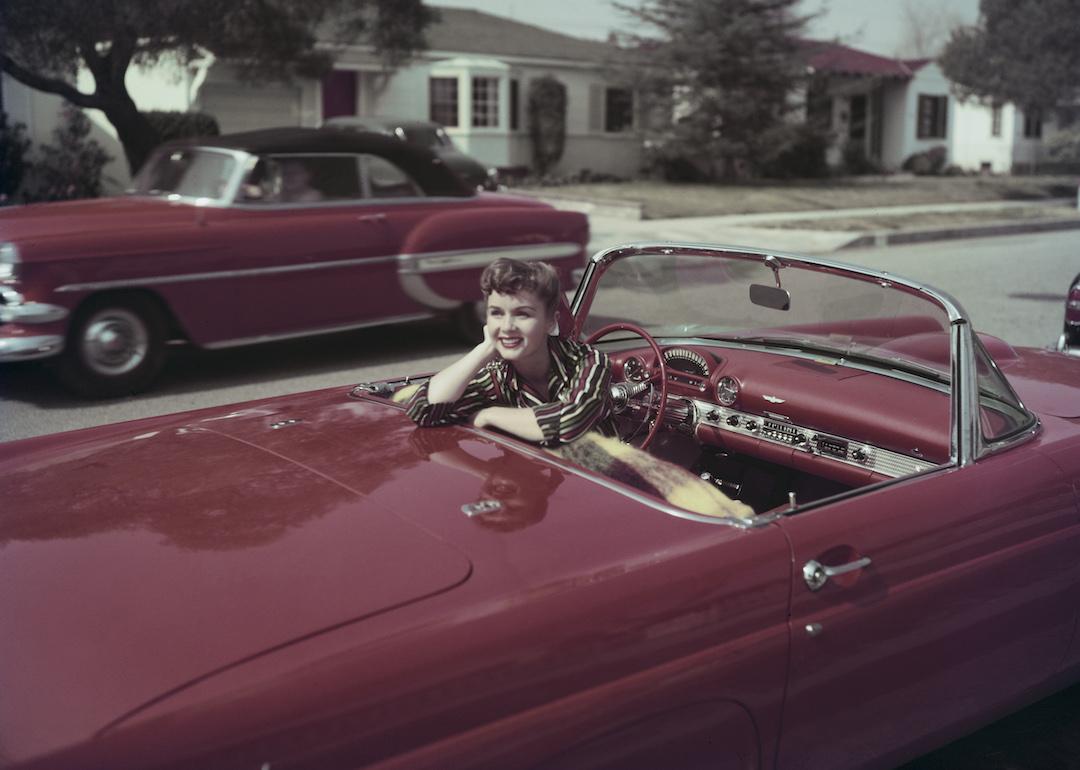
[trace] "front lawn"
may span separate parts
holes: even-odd
[[[774,182],[766,181],[725,185],[689,184],[643,181],[526,188],[531,194],[597,201],[629,201],[641,203],[645,219],[872,207],[1005,200],[1036,200],[1075,196],[1079,180],[1074,177],[1031,176],[991,177],[918,177],[897,175],[882,177],[855,177],[817,181]]]

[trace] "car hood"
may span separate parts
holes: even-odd
[[[1016,348],[1012,357],[994,353],[995,360],[1027,408],[1037,413],[1071,419],[1080,418],[1080,359],[1054,352],[1030,348]]]
[[[129,714],[170,693],[286,644],[447,591],[469,579],[472,564],[457,548],[398,515],[374,495],[379,486],[403,474],[429,479],[422,454],[383,451],[384,446],[398,446],[413,425],[394,407],[342,398],[340,389],[332,397],[208,411],[197,418],[163,418],[12,443],[0,447],[0,552],[0,691],[0,741],[6,760],[19,761],[83,741]],[[300,464],[268,446],[274,440],[318,441],[322,430],[339,438],[319,445],[327,453],[325,470],[315,460]],[[347,484],[334,477],[334,467],[363,467]]]
[[[190,204],[155,198],[130,196],[17,206],[0,209],[0,242],[15,242],[20,248],[23,258],[31,257],[38,251],[34,247],[37,243],[76,234],[82,237],[99,233],[114,233],[118,230],[153,229],[172,223],[190,223],[201,209]]]

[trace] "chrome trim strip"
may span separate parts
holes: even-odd
[[[523,261],[563,258],[573,256],[579,252],[581,248],[579,244],[568,242],[534,244],[519,246],[500,246],[475,249],[409,254],[403,254],[398,257],[400,267],[403,272],[422,273],[440,272],[485,266],[498,257],[510,257]]]
[[[371,265],[390,263],[397,259],[393,256],[385,256],[323,262],[286,265],[264,268],[256,268],[182,274],[174,276],[161,276],[72,284],[66,284],[56,289],[57,292],[84,291],[190,282],[194,281],[213,280],[251,276],[269,275],[353,266],[362,264]]]
[[[397,262],[400,268],[417,274],[452,270],[485,265],[498,256],[510,256],[525,260],[552,258],[571,255],[579,250],[578,244],[545,244],[540,247],[533,245],[514,247],[494,247],[468,251],[460,250],[374,257],[365,257],[343,260],[284,265],[269,267],[181,274],[173,276],[157,276],[82,283],[66,284],[57,288],[57,292],[87,291],[137,286],[145,286],[253,276],[269,275],[364,265],[377,265]],[[569,254],[554,251],[556,247],[573,247]]]
[[[59,335],[42,335],[29,337],[0,337],[0,362],[4,363],[37,359],[53,356],[63,352],[64,338]]]
[[[382,318],[358,323],[316,328],[307,330],[256,336],[219,341],[202,345],[205,349],[218,349],[235,347],[252,344],[277,341],[295,338],[340,332],[370,327],[425,319],[433,317],[434,313],[421,313]]]

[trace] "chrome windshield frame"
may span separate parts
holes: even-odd
[[[808,269],[834,272],[850,276],[853,280],[874,281],[886,286],[897,286],[937,304],[946,313],[950,326],[950,464],[959,467],[968,466],[984,452],[983,440],[979,424],[979,398],[975,354],[976,343],[968,315],[956,299],[947,293],[920,283],[885,272],[820,258],[739,246],[688,243],[642,242],[611,247],[596,253],[589,260],[571,305],[575,336],[579,335],[603,274],[612,264],[627,257],[655,255],[660,256],[680,255],[712,257],[750,261],[768,265],[770,260],[779,260],[781,265],[796,264]]]

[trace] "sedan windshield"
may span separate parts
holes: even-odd
[[[225,197],[237,168],[237,159],[233,154],[219,150],[198,148],[185,148],[162,151],[153,156],[139,172],[134,180],[131,192],[142,195],[164,196],[175,195],[187,198],[203,198],[219,200]]]
[[[619,259],[604,270],[584,327],[585,335],[612,321],[632,321],[660,338],[701,338],[800,352],[836,363],[855,362],[926,376],[940,382],[947,381],[950,373],[950,325],[947,311],[931,297],[888,280],[817,266],[810,267],[789,261],[775,272],[760,261],[676,253],[637,255]]]

